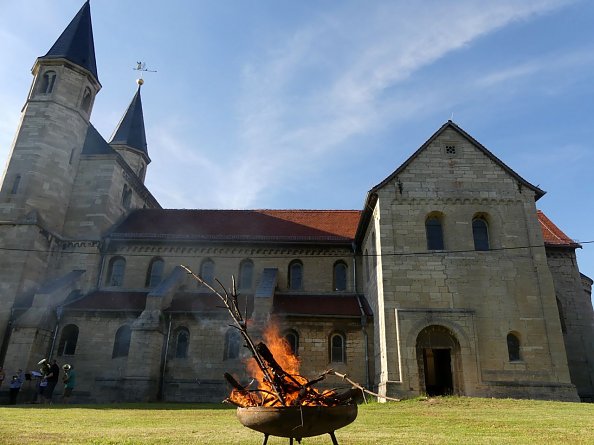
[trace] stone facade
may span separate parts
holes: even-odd
[[[256,339],[272,324],[289,340],[302,361],[301,374],[313,378],[330,367],[387,396],[410,397],[422,394],[536,398],[591,402],[594,392],[594,318],[590,296],[592,281],[579,273],[574,250],[579,247],[537,211],[535,203],[545,193],[527,182],[454,123],[448,121],[396,171],[370,191],[363,211],[211,211],[163,209],[144,184],[148,158],[139,88],[115,133],[117,138],[108,144],[89,122],[94,98],[99,90],[91,38],[88,55],[56,53],[56,45],[33,65],[33,82],[0,188],[0,361],[7,372],[20,368],[36,370],[39,359],[49,357],[75,366],[78,384],[73,400],[83,402],[154,401],[221,401],[229,391],[222,374],[226,371],[247,382],[246,351],[229,326],[230,319],[211,292],[191,278],[180,264],[205,277],[217,277],[228,290],[233,275],[238,281],[241,308]],[[70,38],[90,23],[88,1],[58,41]],[[337,387],[344,382],[328,381],[320,386]],[[549,240],[546,230],[552,230],[557,238]]]
[[[377,302],[373,304],[374,315],[385,318],[385,323],[376,323],[376,336],[386,345],[377,352],[375,363],[380,389],[388,393],[413,395],[427,390],[417,369],[423,370],[423,351],[431,348],[419,345],[422,331],[432,327],[446,327],[458,352],[451,357],[455,393],[482,396],[505,393],[529,374],[531,379],[522,390],[532,397],[552,397],[572,400],[576,398],[567,370],[567,361],[557,311],[553,282],[536,213],[534,191],[497,162],[479,145],[453,125],[446,125],[391,177],[374,190],[374,212],[367,227],[366,240],[375,239],[376,245],[368,248],[382,253],[368,281]],[[427,220],[434,216],[440,222],[444,244],[427,255]],[[476,250],[473,236],[473,219],[482,219],[488,228],[488,250]],[[506,337],[511,333],[519,337],[521,344],[521,360],[509,361]],[[381,293],[376,291],[380,281]]]

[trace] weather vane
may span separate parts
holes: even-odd
[[[145,82],[142,78],[143,72],[158,72],[155,70],[151,70],[147,68],[146,67],[146,63],[141,61],[137,61],[136,63],[136,67],[131,69],[141,72],[140,73],[140,78],[136,80],[138,84],[141,85]]]

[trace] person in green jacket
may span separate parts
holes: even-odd
[[[70,364],[64,364],[63,367],[64,375],[63,380],[64,384],[63,403],[69,403],[71,396],[76,384],[76,374],[73,368]]]

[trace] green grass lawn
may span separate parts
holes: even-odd
[[[335,432],[340,445],[366,444],[594,444],[594,404],[586,404],[519,400],[483,399],[451,397],[424,400],[418,399],[394,403],[361,405],[358,416],[354,423]],[[234,409],[225,405],[199,404],[124,404],[120,405],[55,405],[47,407],[36,405],[22,405],[14,407],[0,407],[0,444],[94,444],[98,445],[117,444],[262,444],[263,435],[243,427],[236,418]],[[332,444],[329,435],[303,439],[303,445]],[[288,444],[289,439],[270,437],[268,445]]]

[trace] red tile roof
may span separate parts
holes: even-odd
[[[65,305],[67,309],[80,310],[119,311],[136,311],[140,312],[145,309],[148,292],[128,291],[94,291],[81,298]],[[224,315],[226,310],[218,297],[211,293],[195,292],[196,293],[184,292],[175,295],[170,306],[164,312],[208,312],[219,311]],[[251,314],[253,307],[253,296],[239,295],[239,302],[240,309],[245,313],[246,300],[248,305],[247,312]]]
[[[83,297],[65,305],[66,309],[85,310],[120,311],[142,311],[145,309],[147,292],[104,291],[93,291]]]
[[[218,312],[226,316],[228,313],[219,297],[211,293],[179,293],[175,295],[169,308],[166,309],[165,312]],[[253,295],[238,295],[239,308],[241,313],[250,316],[253,311],[254,301]],[[247,303],[247,311],[246,308],[246,301]]]
[[[579,244],[570,238],[557,227],[542,211],[538,210],[537,213],[538,218],[541,228],[545,245],[545,246],[558,247],[570,247],[574,248],[581,247]]]
[[[358,300],[357,295],[307,295],[285,294],[276,294],[274,297],[272,312],[275,314],[309,316],[321,316],[344,317],[352,318],[361,316],[361,311]],[[372,312],[367,302],[363,296],[360,296],[364,311],[366,316],[371,316]]]
[[[354,238],[362,212],[351,210],[186,210],[142,209],[133,212],[120,224],[115,228],[111,235],[115,238],[159,238],[250,241],[339,242],[351,242]],[[539,210],[537,214],[541,227],[545,244],[551,246],[581,247],[566,235]]]
[[[111,236],[115,238],[166,238],[220,240],[250,240],[350,242],[353,240],[361,212],[352,210],[181,210],[141,209],[131,213],[126,219],[113,230]]]

